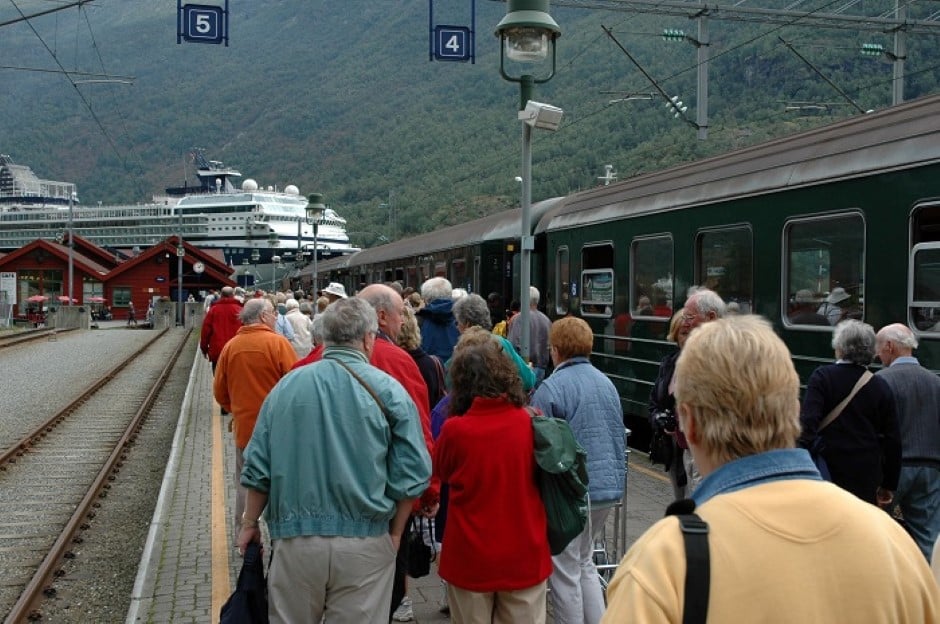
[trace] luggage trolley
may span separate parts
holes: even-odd
[[[631,452],[628,445],[628,439],[632,431],[625,427],[624,434],[625,449],[624,454],[624,467],[625,475],[623,496],[613,509],[613,519],[612,536],[608,537],[609,520],[605,525],[599,537],[595,540],[593,555],[603,589],[606,595],[607,587],[626,551],[627,491],[629,475],[629,456]]]

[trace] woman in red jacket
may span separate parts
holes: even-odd
[[[536,485],[532,430],[529,413],[524,409],[526,399],[517,370],[502,352],[502,344],[487,331],[471,329],[461,335],[448,369],[453,382],[450,418],[445,422],[434,449],[434,472],[450,486],[449,514],[445,532],[446,549],[442,549],[439,575],[448,582],[448,596],[453,622],[546,622],[546,580],[553,569],[547,540],[545,511]]]

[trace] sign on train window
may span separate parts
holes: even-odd
[[[695,284],[709,288],[719,294],[726,302],[740,313],[747,314],[752,312],[753,292],[753,236],[749,226],[743,225],[702,231],[696,236],[696,263]]]
[[[783,317],[788,325],[830,327],[847,318],[864,319],[864,222],[861,214],[853,214],[830,217],[818,217],[788,221],[784,230],[785,260],[785,294],[783,298]]]
[[[927,332],[940,332],[940,242],[915,244],[911,255],[910,278],[910,321],[918,331]]]
[[[581,312],[583,316],[601,316],[608,317],[612,314],[614,298],[614,274],[612,269],[602,269],[598,270],[588,270],[582,271],[581,278],[582,289],[581,306]]]
[[[653,320],[669,320],[672,316],[674,295],[673,270],[673,241],[670,235],[636,239],[632,242],[631,255],[631,275],[630,284],[633,318],[647,318]]]
[[[555,292],[559,294],[556,298],[556,314],[560,315],[564,315],[568,313],[570,300],[571,296],[577,296],[577,292],[570,292],[570,270],[569,251],[567,247],[561,247],[556,251],[555,276]]]
[[[613,314],[614,290],[614,248],[611,242],[589,243],[581,249],[581,258],[580,301],[579,308],[582,316],[609,317]]]

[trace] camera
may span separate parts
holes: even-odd
[[[677,419],[671,410],[666,410],[654,413],[653,418],[654,426],[663,431],[668,432],[673,432],[677,430],[678,426]]]

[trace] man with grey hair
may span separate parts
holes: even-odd
[[[418,318],[422,337],[422,349],[428,354],[437,356],[443,361],[449,360],[459,336],[454,320],[452,309],[454,302],[452,298],[453,290],[452,284],[446,279],[442,277],[434,277],[425,281],[421,287],[421,295],[426,304],[416,313]]]
[[[250,489],[238,545],[243,550],[250,541],[262,541],[258,523],[263,509],[273,544],[268,580],[270,622],[319,622],[323,616],[341,622],[376,622],[388,619],[396,555],[414,501],[427,487],[432,469],[414,402],[393,378],[369,364],[379,327],[374,309],[363,298],[346,298],[333,303],[323,314],[323,331],[326,348],[321,361],[300,368],[285,377],[267,397],[246,453],[241,483]]]
[[[543,380],[550,365],[551,361],[548,343],[548,338],[551,327],[551,320],[537,308],[540,300],[540,292],[535,286],[529,286],[529,336],[530,340],[529,345],[530,349],[529,358],[536,377],[536,387]],[[510,325],[507,338],[517,350],[521,352],[522,334],[522,324],[517,317],[514,322]]]
[[[727,306],[721,297],[715,292],[709,289],[701,287],[692,287],[682,311],[683,330],[688,333],[701,325],[725,317],[727,310]],[[686,478],[685,495],[689,496],[703,479],[695,463],[687,441],[681,427],[677,427],[675,431],[676,444],[681,452],[681,459]],[[676,381],[673,373],[667,385],[667,392],[670,399],[674,396]],[[657,392],[655,386],[652,392]]]
[[[214,396],[223,409],[232,413],[231,425],[234,435],[236,463],[234,477],[236,489],[235,509],[233,528],[236,540],[238,535],[238,521],[244,509],[246,491],[239,483],[244,451],[250,439],[263,401],[274,386],[292,367],[297,356],[289,342],[274,331],[277,313],[272,303],[266,299],[251,299],[243,305],[240,317],[242,325],[233,338],[225,345],[219,358],[213,385]],[[222,305],[220,300],[213,308]]]
[[[875,352],[885,367],[876,374],[886,381],[894,394],[901,439],[901,470],[895,497],[909,531],[926,557],[930,560],[934,544],[940,534],[940,377],[924,368],[912,354],[919,344],[912,330],[905,325],[898,323],[885,326],[876,334]]]

